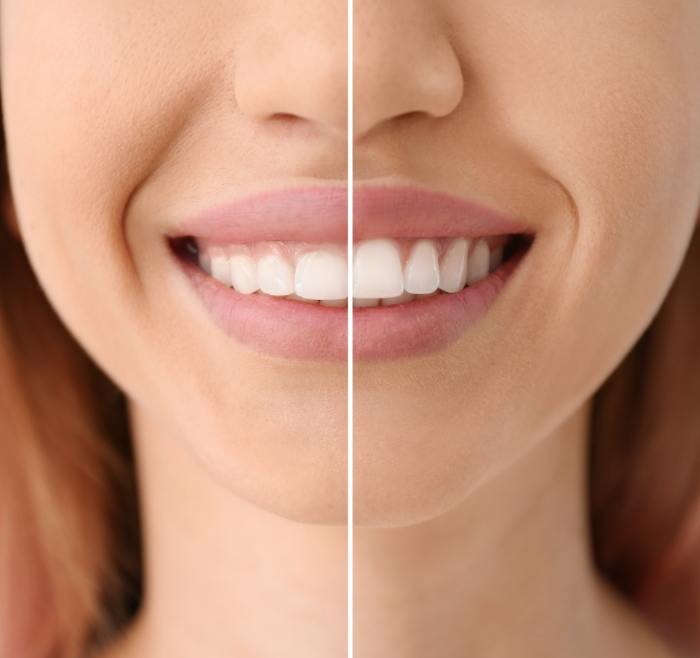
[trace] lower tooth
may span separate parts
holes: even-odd
[[[359,298],[353,298],[353,306],[358,307],[371,307],[378,306],[381,300],[377,299]]]
[[[318,300],[310,299],[299,296],[295,294],[291,294],[285,297],[288,299],[305,303],[314,304],[319,304]]]
[[[321,300],[320,303],[321,305],[331,307],[347,307],[347,297],[346,299],[334,300]]]
[[[381,304],[385,306],[397,305],[411,301],[415,299],[416,295],[409,293],[404,293],[401,295],[396,297],[390,298],[385,298],[381,300]]]

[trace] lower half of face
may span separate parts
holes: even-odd
[[[221,277],[217,259],[208,271],[182,252],[184,225],[203,225],[198,218],[249,197],[282,188],[333,188],[345,198],[345,142],[326,136],[320,123],[256,117],[255,103],[296,103],[275,81],[276,69],[255,78],[261,60],[255,50],[272,37],[280,56],[303,70],[307,61],[287,57],[282,50],[317,58],[294,44],[270,35],[270,26],[281,28],[295,19],[278,20],[291,9],[282,2],[269,3],[262,11],[244,0],[222,3],[182,2],[175,11],[170,3],[128,3],[128,7],[89,6],[81,2],[46,6],[31,15],[21,2],[3,2],[3,103],[12,191],[22,235],[33,265],[51,301],[71,331],[140,409],[193,458],[191,463],[240,496],[272,512],[297,520],[321,523],[344,522],[346,509],[347,372],[345,326],[338,318],[346,309],[285,298],[289,262],[273,256],[245,300]],[[312,13],[322,25],[339,25],[330,38],[342,52],[342,3],[316,3]],[[223,247],[259,241],[236,233],[223,237],[210,226],[189,235],[205,254],[205,234]],[[248,231],[261,230],[255,214],[238,226]],[[331,317],[319,322],[307,313],[323,307]],[[321,32],[315,21],[306,21],[307,38]],[[321,359],[314,358],[313,346],[327,346]],[[322,111],[333,116],[334,93]],[[282,220],[285,230],[295,229],[293,216]],[[318,73],[298,76],[314,84]],[[289,236],[272,234],[276,245]],[[332,52],[327,67],[337,67]],[[312,271],[309,285],[319,284]],[[334,80],[344,90],[346,79]]]
[[[648,326],[674,279],[696,226],[700,196],[700,12],[696,3],[679,3],[660,17],[657,8],[641,3],[596,2],[575,8],[530,2],[525,15],[521,3],[501,1],[467,6],[442,3],[442,9],[461,30],[452,45],[465,73],[462,104],[442,120],[408,117],[356,148],[355,178],[370,177],[395,162],[380,155],[402,149],[401,173],[463,197],[471,196],[523,220],[529,240],[523,256],[474,321],[464,322],[455,338],[441,349],[419,357],[355,363],[355,509],[358,522],[374,525],[415,523],[441,513],[538,444],[587,401]],[[363,52],[361,34],[355,48]],[[363,48],[372,48],[369,35]]]
[[[175,12],[133,4],[144,20],[127,20],[121,8],[50,7],[31,20],[20,2],[3,4],[3,92],[10,172],[23,237],[42,284],[71,330],[132,399],[186,445],[197,462],[234,492],[273,512],[308,522],[342,522],[346,507],[346,322],[349,293],[353,293],[355,510],[358,523],[403,524],[437,515],[548,434],[594,391],[649,322],[673,279],[694,225],[700,184],[700,83],[697,70],[700,17],[688,1],[658,20],[654,10],[609,2],[566,11],[535,1],[525,19],[515,21],[519,3],[502,0],[482,5],[425,4],[428,14],[439,5],[449,25],[461,26],[450,50],[464,75],[461,101],[440,119],[416,112],[378,123],[356,146],[354,282],[349,290],[344,229],[346,150],[333,124],[338,89],[327,87],[342,69],[331,56],[302,58],[317,41],[334,56],[346,50],[326,34],[329,3],[313,3],[320,20],[280,34],[274,50],[264,47],[273,26],[287,26],[296,14],[281,1],[270,15],[248,3],[212,3],[213,22],[202,17],[199,3],[181,3]],[[388,29],[357,34],[356,57],[366,56],[362,85],[387,73],[411,74],[389,55],[373,62],[373,35],[390,44],[401,36]],[[366,103],[385,103],[389,87],[376,83]]]

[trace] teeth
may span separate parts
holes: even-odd
[[[408,302],[413,300],[417,296],[414,294],[405,292],[401,295],[396,297],[390,298],[386,298],[381,300],[382,305],[387,306],[395,305]]]
[[[493,248],[486,239],[457,238],[398,240],[381,238],[362,241],[354,245],[354,274],[353,304],[357,307],[390,306],[409,302],[443,292],[455,293],[482,280],[501,265],[503,258],[503,240],[496,241]],[[201,268],[222,284],[232,287],[241,294],[259,293],[332,307],[345,307],[348,302],[346,251],[341,244],[313,245],[302,243],[267,242],[253,245],[199,245],[196,250]]]
[[[354,258],[354,284],[353,297],[358,298],[374,299],[395,297],[403,293],[403,277],[399,247],[397,241],[386,239],[374,239],[361,242],[355,247]]]
[[[199,260],[200,267],[206,272],[210,275],[212,275],[211,259],[210,255],[205,253],[200,255]]]
[[[440,289],[446,292],[451,293],[457,292],[465,287],[467,278],[467,258],[469,246],[469,240],[462,238],[458,238],[450,241],[440,264],[440,270],[439,274],[440,280]]]
[[[378,306],[381,300],[377,298],[357,298],[357,297],[353,299],[353,307],[371,307]]]
[[[211,256],[211,273],[212,277],[221,283],[230,286],[231,284],[231,275],[228,256],[222,251],[215,251]]]
[[[305,253],[298,259],[295,274],[295,293],[300,297],[324,301],[331,300],[342,300],[347,298],[347,265],[345,256],[340,249],[328,248]]]
[[[267,294],[275,296],[286,296],[295,292],[294,285],[294,271],[288,260],[279,252],[272,251],[262,256],[258,261],[257,265],[258,283],[261,291]]]
[[[439,283],[439,268],[437,247],[434,240],[417,240],[411,250],[404,269],[404,288],[406,292],[417,294],[428,294],[437,290]]]
[[[250,294],[258,290],[258,281],[257,264],[250,254],[245,252],[235,254],[229,258],[231,282],[235,290],[243,294]]]
[[[319,303],[319,300],[312,299],[308,299],[303,297],[301,297],[295,294],[291,294],[286,296],[287,299],[289,299],[306,303],[315,304]]]
[[[467,285],[471,285],[481,280],[487,276],[489,271],[490,250],[485,240],[479,239],[475,245],[469,257],[468,262]]]

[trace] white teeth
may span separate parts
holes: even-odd
[[[403,277],[399,247],[396,241],[387,239],[374,239],[361,242],[355,247],[354,260],[354,284],[353,297],[374,299],[395,297],[403,293]]]
[[[261,291],[270,295],[277,296],[286,296],[295,292],[294,287],[294,270],[286,258],[281,254],[273,251],[262,256],[257,262],[258,283]]]
[[[231,284],[231,275],[228,257],[223,251],[217,251],[211,254],[211,274],[214,279],[225,285],[230,286]]]
[[[382,299],[381,302],[382,305],[387,306],[395,305],[408,302],[413,300],[417,296],[414,294],[405,292],[401,295],[396,297]]]
[[[291,294],[286,296],[287,299],[289,299],[306,303],[315,304],[319,303],[319,300],[312,299],[308,299],[303,297],[301,297],[295,294]]]
[[[231,283],[236,291],[243,294],[250,294],[258,290],[258,285],[257,264],[250,254],[244,252],[235,254],[229,259],[230,269]]]
[[[439,283],[439,271],[438,254],[436,244],[433,240],[422,239],[415,242],[410,252],[404,268],[404,288],[406,292],[417,294],[427,294],[437,290]]]
[[[298,259],[295,274],[295,289],[296,295],[309,299],[324,300],[342,300],[347,298],[347,263],[344,255],[340,249],[328,248],[305,253]]]
[[[465,287],[467,278],[467,264],[468,258],[469,240],[462,238],[457,238],[450,241],[440,263],[440,281],[439,286],[441,290],[450,293],[454,293],[461,290]]]
[[[200,254],[199,261],[200,267],[206,272],[210,275],[212,274],[211,257],[207,254]]]
[[[353,306],[358,307],[371,307],[378,306],[381,300],[377,298],[353,298]]]
[[[487,276],[489,271],[490,250],[485,240],[481,239],[476,242],[469,256],[468,263],[467,285],[474,284]]]
[[[503,264],[503,240],[491,249],[486,238],[474,239],[461,238],[419,239],[410,241],[381,238],[361,241],[354,246],[354,277],[353,302],[355,307],[390,306],[404,303],[443,292],[455,293],[482,280]],[[200,267],[220,283],[232,287],[241,294],[259,293],[333,307],[347,307],[348,300],[346,252],[342,245],[270,242],[251,244],[197,246]]]

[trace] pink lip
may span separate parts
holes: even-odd
[[[279,357],[318,360],[347,359],[347,310],[260,295],[242,295],[212,279],[190,260],[177,258],[208,310],[221,327],[238,341],[259,351]],[[440,294],[405,304],[387,307],[358,308],[354,310],[354,358],[362,360],[393,358],[429,352],[444,348],[482,317],[521,261],[524,252],[520,252],[477,284],[451,295]],[[241,243],[271,240],[315,242],[346,242],[347,200],[346,187],[318,187],[269,192],[246,198],[232,204],[218,206],[197,215],[179,227],[173,237],[189,236],[212,243]],[[468,200],[429,190],[404,186],[362,186],[354,191],[354,236],[356,240],[378,237],[471,237],[530,232],[523,222]]]

